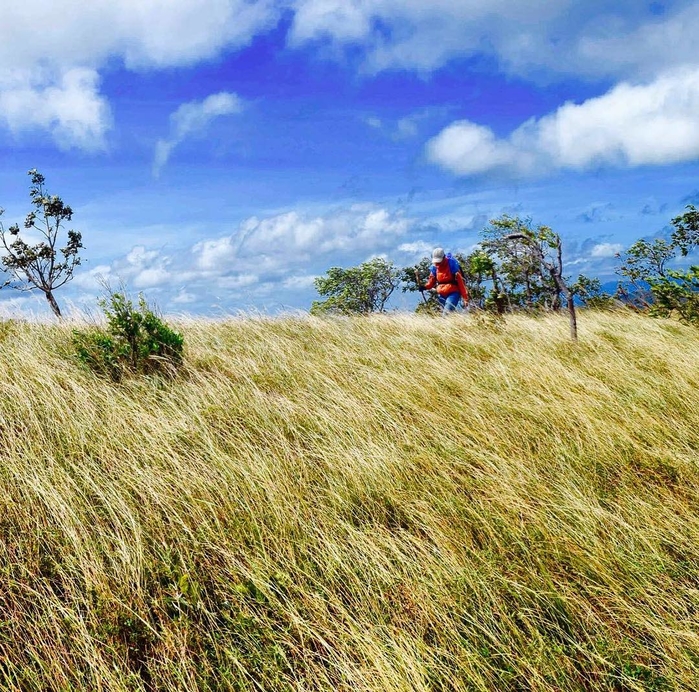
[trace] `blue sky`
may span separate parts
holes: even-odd
[[[0,37],[0,196],[5,228],[29,212],[27,170],[37,168],[46,176],[49,192],[60,195],[74,210],[73,227],[83,232],[84,263],[56,298],[67,309],[90,309],[102,291],[100,281],[143,293],[167,314],[225,315],[244,310],[271,312],[307,308],[316,296],[312,280],[332,266],[350,266],[380,255],[402,266],[418,261],[436,244],[455,251],[469,251],[489,219],[510,212],[553,227],[565,241],[567,273],[614,278],[615,254],[639,238],[666,233],[670,219],[699,198],[699,1],[501,0],[171,0],[27,0],[4,9]],[[44,298],[6,288],[0,291],[1,314],[46,314]],[[400,296],[395,305],[409,308],[410,299]]]

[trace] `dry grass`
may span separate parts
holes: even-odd
[[[69,359],[70,327],[0,324],[0,689],[25,691],[84,690],[697,690],[699,686],[699,336],[690,327],[631,315],[588,314],[581,317],[579,346],[569,344],[565,319],[511,319],[504,325],[460,317],[445,321],[409,316],[321,321],[310,317],[181,324],[187,346],[185,371],[173,382],[142,378],[114,384],[99,379]]]

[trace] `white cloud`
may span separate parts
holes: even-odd
[[[61,147],[79,147],[88,151],[103,150],[110,123],[108,104],[99,92],[99,73],[114,61],[133,71],[193,65],[249,44],[255,36],[272,29],[286,12],[293,19],[287,40],[294,46],[320,42],[341,52],[347,47],[363,56],[363,69],[372,73],[388,69],[435,70],[453,58],[483,55],[494,59],[502,70],[527,77],[546,78],[559,74],[637,78],[681,65],[696,65],[695,37],[699,29],[699,2],[695,0],[665,0],[663,17],[655,16],[649,4],[631,0],[577,2],[569,0],[325,0],[93,0],[87,3],[71,0],[28,0],[4,3],[0,28],[0,119],[16,134],[41,127],[50,133]],[[166,161],[172,150],[170,138],[158,144],[156,161]],[[414,135],[415,122],[401,121],[397,134],[405,137]]]
[[[100,266],[77,276],[75,286],[86,291],[95,291],[102,280],[134,290],[159,290],[171,295],[173,305],[218,300],[220,292],[235,292],[240,296],[256,296],[282,289],[288,292],[312,291],[314,278],[336,263],[344,265],[358,263],[369,257],[393,253],[396,246],[416,224],[401,212],[392,212],[372,204],[357,204],[347,208],[329,210],[322,214],[311,214],[300,211],[293,211],[264,218],[252,217],[242,222],[234,232],[227,236],[202,240],[190,247],[174,253],[137,245],[109,266]]]
[[[498,139],[491,129],[466,121],[454,122],[427,144],[427,155],[430,160],[459,175],[477,174],[504,168],[515,174],[543,174],[560,169],[580,170],[598,165],[637,166],[670,164],[696,160],[699,153],[699,68],[672,72],[644,85],[620,84],[604,95],[579,104],[567,103],[552,114],[526,122],[505,139]]]
[[[292,257],[301,257],[303,262],[312,257],[325,256],[335,253],[349,253],[393,247],[395,241],[407,232],[412,222],[400,212],[390,212],[386,209],[369,204],[358,204],[345,209],[340,209],[321,216],[311,216],[294,211],[263,219],[252,217],[242,224],[239,232],[226,241],[222,238],[217,249],[225,256],[232,251],[240,258],[251,259],[257,258],[282,259],[286,262]],[[207,260],[211,261],[212,244],[204,248]]]
[[[195,303],[197,299],[193,293],[187,292],[185,289],[181,289],[179,292],[172,300],[173,303],[179,305],[183,305]]]
[[[204,101],[194,101],[183,104],[170,116],[170,124],[171,134],[168,139],[162,139],[157,142],[153,166],[153,173],[157,177],[168,160],[174,148],[187,138],[204,130],[215,119],[222,116],[238,113],[242,110],[242,102],[235,94],[227,92],[222,92],[208,96]]]
[[[340,46],[359,43],[366,51],[365,69],[376,71],[395,67],[430,71],[442,65],[450,58],[459,55],[470,55],[488,48],[488,42],[500,43],[500,33],[507,33],[508,41],[502,40],[503,48],[519,37],[536,31],[548,20],[557,18],[569,0],[466,0],[457,3],[451,0],[298,0],[290,40],[295,45],[308,41],[329,40]]]
[[[427,72],[437,69],[454,57],[469,57],[481,54],[495,58],[504,70],[521,75],[563,74],[631,76],[636,77],[679,65],[696,64],[694,38],[699,28],[699,4],[694,0],[667,0],[663,3],[664,15],[658,18],[651,3],[640,3],[636,0],[588,0],[584,3],[571,0],[381,0],[297,0],[290,41],[295,45],[311,41],[328,43],[340,50],[348,46],[364,50],[364,68],[372,73],[386,69],[404,68]]]
[[[294,275],[289,277],[282,282],[282,285],[285,289],[300,290],[310,289],[314,287],[314,282],[316,278],[316,275]]]
[[[398,251],[406,254],[423,256],[431,252],[433,248],[432,245],[424,241],[413,241],[415,242],[404,243],[398,246]]]
[[[170,285],[182,279],[180,273],[173,271],[173,258],[158,250],[148,249],[142,245],[136,245],[126,255],[113,261],[110,265],[100,265],[93,268],[89,271],[77,274],[74,283],[83,290],[94,291],[106,284],[114,287],[123,284],[127,287],[140,290]]]
[[[460,175],[478,174],[502,166],[511,165],[517,154],[516,150],[509,142],[498,140],[491,129],[462,119],[451,124],[427,144],[427,153],[430,160]]]
[[[6,70],[51,64],[63,69],[88,65],[96,67],[113,57],[121,58],[129,68],[160,67],[192,64],[215,56],[224,48],[234,48],[248,44],[255,34],[272,26],[279,17],[280,6],[272,0],[196,0],[90,0],[89,4],[70,0],[24,0],[24,2],[3,2],[3,20],[0,29],[0,64]]]
[[[672,4],[681,6],[675,11],[633,27],[620,25],[618,21],[611,25],[600,24],[579,39],[577,54],[581,69],[597,75],[656,74],[678,65],[697,63],[695,38],[699,32],[699,3],[692,1]]]
[[[621,252],[624,248],[623,244],[613,243],[602,243],[594,246],[590,253],[590,257],[596,259],[601,259],[614,257],[616,254]]]
[[[89,4],[69,0],[26,0],[20,3],[7,2],[3,4],[0,28],[0,118],[14,133],[41,128],[49,132],[61,148],[78,147],[87,151],[102,150],[111,121],[108,104],[98,90],[100,70],[113,59],[123,62],[128,69],[147,69],[191,65],[219,54],[225,49],[238,48],[248,44],[256,34],[273,26],[280,16],[281,6],[274,0],[168,0],[90,0]]]
[[[44,82],[30,83],[15,80],[13,85],[6,79],[6,89],[0,89],[0,120],[4,122],[15,135],[25,130],[42,129],[51,133],[61,149],[77,148],[89,151],[103,150],[106,146],[105,135],[111,124],[111,113],[108,104],[98,92],[99,76],[94,70],[76,68],[66,71],[57,83]]]

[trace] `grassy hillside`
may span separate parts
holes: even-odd
[[[699,681],[699,335],[693,328],[631,315],[585,315],[580,320],[580,345],[570,344],[566,319],[510,319],[505,325],[459,317],[446,321],[410,316],[325,321],[298,318],[185,324],[186,368],[174,383],[143,378],[112,385],[68,359],[70,326],[3,326],[0,358],[0,690],[63,690],[697,690]]]

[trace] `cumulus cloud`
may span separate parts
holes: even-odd
[[[115,260],[110,265],[104,264],[96,266],[88,271],[77,274],[73,282],[75,286],[87,291],[98,291],[106,285],[114,287],[123,284],[130,288],[141,290],[159,288],[171,285],[182,279],[180,272],[176,272],[173,259],[170,255],[154,249],[149,249],[142,245],[136,245],[125,255]]]
[[[642,86],[623,82],[604,95],[579,104],[567,103],[545,117],[528,121],[506,138],[497,138],[492,129],[467,121],[456,121],[427,143],[427,156],[433,162],[459,175],[471,175],[502,169],[518,174],[540,174],[562,169],[582,170],[597,165],[631,166],[671,164],[695,160],[699,155],[699,68],[674,71]]]
[[[602,259],[614,257],[624,249],[624,245],[617,243],[601,243],[594,246],[591,250],[590,257],[594,259]]]
[[[467,175],[481,173],[504,166],[512,165],[518,159],[518,152],[510,142],[498,139],[490,128],[465,120],[453,122],[427,144],[427,153],[430,160],[451,171],[460,175]]]
[[[660,18],[651,3],[640,3],[636,0],[618,0],[613,4],[600,0],[576,3],[567,0],[371,0],[297,0],[290,39],[292,43],[325,42],[339,49],[349,46],[363,50],[365,70],[376,72],[386,69],[405,68],[428,72],[438,68],[454,57],[469,57],[482,54],[495,58],[504,70],[521,75],[564,74],[632,76],[636,77],[670,67],[694,62],[694,41],[699,23],[699,4],[694,0],[667,0],[663,5],[665,12]]]
[[[242,110],[242,102],[235,94],[227,92],[221,92],[211,95],[202,101],[194,101],[183,104],[170,116],[170,127],[171,133],[169,139],[162,139],[157,142],[153,166],[153,173],[157,177],[169,159],[175,147],[187,138],[204,130],[215,118],[238,113]]]
[[[245,220],[229,235],[204,239],[175,253],[138,245],[109,265],[102,265],[77,275],[73,285],[84,291],[97,292],[104,283],[169,296],[172,305],[194,305],[200,301],[223,300],[222,295],[232,292],[253,298],[281,290],[296,294],[312,290],[314,278],[335,264],[347,265],[359,263],[371,257],[392,252],[417,224],[400,211],[391,211],[373,204],[357,204],[350,207],[330,210],[320,214],[292,211],[264,218],[252,217]]]
[[[14,133],[40,128],[48,131],[62,148],[78,147],[87,151],[102,150],[105,145],[105,135],[111,124],[108,104],[99,91],[99,71],[114,58],[130,69],[149,69],[191,65],[220,54],[222,50],[241,47],[249,43],[256,34],[273,26],[280,16],[281,5],[273,0],[198,0],[170,0],[165,4],[160,0],[92,0],[88,3],[77,3],[73,0],[26,0],[20,3],[4,3],[0,28],[0,120]]]
[[[608,74],[612,76],[631,73],[652,74],[686,63],[697,64],[695,38],[699,30],[699,3],[692,0],[682,3],[672,3],[675,7],[669,12],[636,26],[625,26],[618,21],[610,26],[599,23],[597,27],[580,37],[577,48],[577,52],[580,68],[599,75]]]
[[[0,64],[7,70],[52,64],[64,69],[82,65],[99,66],[112,57],[121,58],[128,68],[159,67],[188,65],[217,55],[222,49],[246,45],[256,33],[272,26],[279,16],[280,6],[272,0],[197,0],[168,0],[167,4],[160,0],[92,0],[88,3],[77,3],[73,0],[25,0],[20,3],[3,3],[3,22],[0,28]]]
[[[5,81],[5,88],[0,90],[0,118],[12,132],[17,134],[25,130],[42,129],[51,133],[61,149],[77,148],[89,151],[101,151],[106,147],[105,135],[111,124],[111,111],[105,99],[98,93],[99,75],[93,70],[77,68],[66,71],[56,83],[38,81],[33,83],[17,79]]]
[[[398,248],[399,252],[410,255],[423,256],[431,253],[433,246],[426,242],[421,240],[401,244]]]
[[[212,273],[224,272],[233,267],[255,267],[265,271],[278,271],[281,267],[300,266],[340,253],[368,253],[394,246],[395,241],[403,236],[411,226],[412,221],[399,212],[391,212],[383,208],[368,204],[359,204],[320,215],[311,215],[293,211],[266,218],[251,217],[243,222],[234,234],[197,243],[192,250],[197,270]]]
[[[482,55],[493,58],[502,70],[529,78],[565,74],[636,78],[680,65],[697,64],[694,45],[699,25],[698,0],[665,0],[663,17],[655,15],[650,5],[633,0],[573,2],[569,0],[300,0],[124,0],[92,0],[87,4],[70,0],[26,0],[20,3],[5,3],[0,30],[0,119],[16,133],[26,129],[45,128],[61,146],[95,151],[104,147],[104,136],[109,127],[108,107],[97,89],[99,82],[95,75],[114,60],[132,71],[191,65],[248,45],[254,37],[272,29],[285,14],[292,19],[288,37],[291,47],[319,43],[363,56],[363,70],[374,73],[390,68],[431,72],[454,58]],[[406,120],[399,125],[399,136],[413,136],[416,123]],[[23,104],[36,107],[25,121],[16,116]],[[45,106],[48,95],[63,96],[61,107]],[[167,145],[160,145],[160,157],[168,158]],[[75,70],[86,70],[79,79]]]

